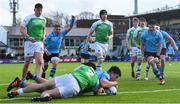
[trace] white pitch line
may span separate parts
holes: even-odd
[[[142,91],[134,91],[120,92],[116,93],[119,94],[130,94],[143,93],[150,93],[159,92],[163,92],[176,91],[180,90],[180,89],[165,89],[163,90],[156,90]],[[4,101],[13,100],[19,100],[30,99],[33,97],[20,97],[18,98],[13,98],[9,99],[11,98],[0,99],[0,101]]]
[[[0,101],[4,101],[17,100],[22,100],[27,99],[31,99],[33,97],[21,97],[17,98],[10,98],[0,99]]]
[[[180,72],[169,72],[167,73],[179,74]]]
[[[163,90],[156,90],[142,91],[132,91],[122,92],[118,92],[118,94],[128,94],[141,93],[147,93],[158,92],[162,92],[175,91],[180,90],[180,89],[165,89]]]
[[[5,86],[9,84],[7,84],[0,84],[0,86]]]

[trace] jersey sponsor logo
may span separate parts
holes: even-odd
[[[86,73],[86,76],[90,77],[94,75],[94,73],[90,70],[89,69]]]

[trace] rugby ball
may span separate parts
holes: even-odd
[[[107,95],[116,95],[117,94],[117,90],[115,86],[113,86],[109,88],[105,90],[105,91]]]

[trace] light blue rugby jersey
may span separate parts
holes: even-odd
[[[105,79],[106,80],[110,80],[110,77],[107,71],[100,70],[96,70],[97,76],[98,74],[98,79],[100,80]]]
[[[142,34],[141,37],[141,41],[144,47],[144,51],[147,52],[149,52],[156,53],[158,49],[160,44],[163,44],[163,37],[161,33],[161,32],[158,31],[154,32],[150,32],[149,30],[145,30]]]
[[[172,45],[170,45],[167,50],[167,54],[170,55],[175,55],[175,53],[174,49]]]
[[[47,50],[51,53],[59,53],[60,52],[60,48],[62,43],[62,41],[64,37],[67,33],[67,31],[66,30],[62,31],[59,35],[57,35],[53,32],[48,35],[45,39],[45,44],[47,48]]]
[[[167,48],[166,45],[166,41],[168,41],[170,37],[170,36],[167,32],[160,30],[161,34],[162,32],[163,39],[163,43],[162,48]]]
[[[90,50],[91,46],[91,45],[88,41],[88,50],[87,51],[83,50],[85,49],[85,42],[82,42],[80,45],[81,50],[80,48],[81,52],[81,53],[90,54],[89,48]]]

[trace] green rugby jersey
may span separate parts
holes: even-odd
[[[107,35],[108,37],[112,32],[113,34],[113,25],[110,21],[106,20],[105,22],[101,20],[97,20],[99,21],[94,22],[91,27],[91,30],[95,31],[96,40],[94,41],[105,44],[108,43]]]
[[[136,42],[139,46],[141,42],[141,36],[144,31],[145,30],[149,29],[146,27],[142,28],[140,27],[136,29],[134,33],[134,36],[132,36],[136,38]]]
[[[129,37],[130,42],[130,46],[133,47],[135,47],[135,43],[134,45],[133,40],[134,35],[133,37],[135,30],[138,29],[133,27],[129,29],[128,29],[127,33],[127,37]]]
[[[81,65],[80,67],[76,68],[77,69],[73,72],[72,73],[72,74],[78,82],[81,89],[80,93],[81,92],[85,92],[92,91],[96,86],[97,88],[97,84],[99,83],[98,77],[96,73],[93,69],[93,68],[90,67],[85,65]]]
[[[26,17],[23,21],[21,25],[21,26],[26,27],[28,35],[31,37],[35,38],[36,41],[43,41],[41,39],[43,38],[44,34],[44,30],[46,26],[46,19],[43,17],[42,16],[38,17],[34,15],[30,15]]]

